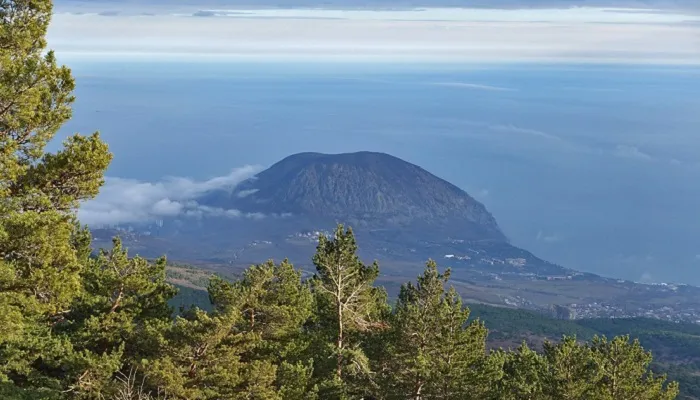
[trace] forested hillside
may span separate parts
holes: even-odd
[[[700,379],[696,371],[700,370],[700,325],[677,323],[645,318],[613,319],[603,318],[575,320],[560,320],[538,312],[478,304],[469,304],[470,320],[480,320],[489,329],[486,344],[487,349],[514,349],[524,342],[531,348],[540,352],[546,340],[557,341],[564,336],[573,336],[581,341],[592,340],[596,335],[612,337],[619,335],[628,335],[633,339],[639,339],[641,345],[655,356],[650,368],[655,372],[669,374],[669,378],[680,383],[680,399],[700,399]],[[196,277],[184,286],[178,286],[179,293],[170,301],[174,308],[195,306],[209,310],[212,306],[204,283],[203,276],[208,276],[205,270],[190,269],[197,272]],[[169,268],[168,276],[182,278],[181,267]]]
[[[644,348],[651,351],[655,359],[651,366],[652,370],[661,373],[667,373],[670,379],[678,381],[681,389],[679,399],[700,399],[700,377],[697,372],[700,368],[700,328],[697,324],[677,323],[645,318],[613,319],[604,318],[573,320],[561,320],[527,310],[503,308],[474,304],[469,306],[471,310],[471,318],[480,318],[489,328],[488,347],[514,347],[524,341],[537,350],[546,339],[554,340],[564,335],[576,336],[580,340],[589,340],[596,336],[604,336],[628,335],[632,338],[638,339]]]
[[[178,290],[166,280],[165,259],[154,262],[130,256],[117,238],[111,248],[94,255],[88,230],[79,224],[75,213],[82,201],[95,197],[104,181],[104,174],[112,156],[98,134],[70,136],[60,151],[48,154],[43,149],[71,114],[74,82],[69,69],[57,64],[53,52],[45,52],[44,36],[52,14],[49,0],[0,0],[0,398],[5,399],[369,399],[671,399],[677,397],[678,385],[650,371],[651,355],[629,337],[594,337],[583,344],[568,336],[555,343],[546,341],[540,354],[523,345],[514,350],[486,351],[487,327],[479,320],[469,320],[470,313],[449,283],[449,271],[441,271],[431,260],[416,281],[402,285],[397,301],[390,303],[383,288],[374,285],[380,266],[361,262],[352,230],[339,226],[331,237],[321,235],[313,262],[317,273],[310,279],[304,279],[288,261],[251,266],[239,280],[211,279],[207,287],[212,309],[186,308],[176,315],[169,305]]]

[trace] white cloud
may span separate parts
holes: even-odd
[[[153,205],[152,209],[153,213],[157,215],[168,216],[173,216],[177,215],[181,212],[183,208],[183,204],[166,198],[158,201]]]
[[[237,193],[236,196],[240,198],[243,198],[255,193],[259,190],[257,189],[250,189],[248,190],[243,190]]]
[[[143,182],[137,180],[107,177],[105,185],[96,198],[83,204],[78,213],[81,222],[92,226],[142,222],[181,215],[199,217],[207,215],[237,218],[241,217],[262,218],[260,214],[253,214],[243,215],[240,211],[231,209],[226,210],[204,206],[197,203],[196,199],[203,194],[216,189],[232,190],[241,182],[253,176],[261,168],[254,166],[247,166],[234,170],[227,175],[201,181],[178,177],[171,177],[155,183]]]
[[[427,10],[385,12],[366,10],[253,10],[249,16],[198,18],[190,17],[195,10],[179,15],[158,14],[153,16],[121,15],[106,17],[88,13],[81,15],[59,12],[53,17],[48,37],[50,46],[61,56],[70,55],[91,58],[127,57],[164,60],[168,58],[209,61],[218,59],[361,60],[476,62],[600,62],[700,64],[696,38],[700,32],[700,25],[682,22],[700,20],[697,15],[665,14],[644,15],[605,12],[599,9],[579,8],[560,10]],[[493,90],[486,85],[468,84],[470,89]]]

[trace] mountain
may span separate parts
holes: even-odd
[[[301,153],[287,157],[239,185],[208,191],[193,204],[201,213],[185,213],[162,221],[92,230],[96,247],[109,247],[112,236],[119,235],[132,253],[148,257],[166,255],[170,260],[205,268],[223,274],[235,274],[251,264],[287,258],[309,275],[315,271],[310,263],[320,234],[330,234],[338,222],[351,226],[358,241],[360,257],[368,261],[379,260],[382,273],[378,281],[393,295],[401,283],[414,279],[427,259],[437,260],[441,265],[452,268],[452,282],[467,301],[544,311],[557,310],[557,314],[569,318],[645,316],[688,321],[700,320],[700,289],[685,285],[646,285],[579,272],[546,261],[510,243],[487,208],[458,187],[407,161],[383,153],[359,152],[344,154]]]
[[[547,262],[511,245],[486,207],[461,189],[416,165],[387,154],[370,152],[340,154],[301,153],[289,156],[252,178],[236,186],[212,191],[198,199],[199,206],[207,210],[217,210],[216,215],[240,215],[236,220],[217,217],[203,217],[197,220],[170,220],[155,230],[159,236],[173,239],[184,244],[169,248],[169,254],[191,259],[201,258],[187,253],[186,248],[196,248],[201,255],[208,254],[208,261],[227,263],[254,262],[270,257],[279,258],[287,257],[298,262],[309,262],[319,233],[328,233],[339,223],[352,226],[360,244],[360,254],[367,259],[377,259],[385,263],[422,262],[429,258],[446,259],[485,273],[528,273],[536,275],[564,275],[568,270]],[[206,250],[198,244],[209,244]]]
[[[164,253],[179,260],[235,265],[258,262],[268,258],[288,258],[297,262],[308,262],[314,250],[318,234],[330,232],[338,223],[352,226],[360,244],[360,256],[390,264],[411,263],[418,266],[428,258],[444,259],[481,274],[514,273],[540,276],[567,275],[570,271],[542,260],[526,251],[511,245],[486,207],[461,189],[416,165],[387,154],[370,152],[340,154],[301,153],[289,156],[237,186],[212,190],[197,199],[197,206],[204,211],[201,215],[183,215],[154,224],[120,227],[123,235],[133,238],[131,245],[142,254],[154,256]],[[95,229],[96,238],[105,240],[116,232]]]
[[[417,166],[387,154],[367,152],[344,154],[301,153],[289,156],[231,191],[221,191],[212,193],[200,200],[200,204],[223,209],[236,209],[248,214],[275,215],[291,215],[314,220],[328,227],[337,222],[344,222],[358,229],[392,231],[396,234],[407,231],[424,232],[424,237],[436,233],[466,240],[489,240],[505,242],[506,238],[497,225],[496,221],[483,205],[457,187]]]

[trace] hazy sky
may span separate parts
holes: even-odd
[[[49,33],[49,43],[60,55],[87,58],[176,58],[208,61],[219,58],[257,59],[347,60],[493,62],[554,61],[700,64],[700,15],[648,10],[602,9],[591,8],[522,10],[433,9],[396,11],[338,10],[252,10],[183,8],[150,10],[148,15],[131,8],[125,11],[106,6],[95,6],[87,10],[59,6]]]

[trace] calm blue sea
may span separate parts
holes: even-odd
[[[486,204],[512,241],[544,258],[571,267],[631,280],[673,281],[700,284],[700,69],[650,66],[532,65],[491,66],[354,64],[152,63],[71,62],[78,84],[74,117],[62,133],[101,131],[116,156],[108,175],[157,183],[167,175],[203,179],[227,174],[231,169],[248,164],[269,165],[290,154],[303,151],[340,152],[370,150],[390,153],[419,165],[461,187]]]

